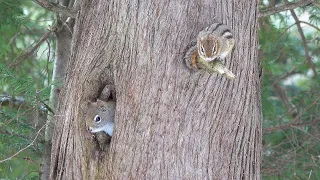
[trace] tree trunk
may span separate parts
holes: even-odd
[[[54,64],[53,75],[52,80],[54,84],[51,87],[50,100],[49,105],[52,110],[55,111],[58,104],[59,93],[61,85],[64,79],[67,61],[70,56],[71,35],[69,30],[67,27],[63,27],[62,30],[56,33],[56,56]],[[41,168],[41,180],[45,180],[49,178],[50,168],[51,145],[52,135],[54,127],[54,114],[49,112],[47,118],[47,124],[45,134],[45,141],[43,145],[42,163]]]
[[[73,25],[73,20],[70,20],[67,22],[68,17],[60,14],[56,16],[58,23],[56,24],[59,30],[55,32],[56,42],[56,48],[54,65],[52,79],[53,84],[51,87],[49,106],[55,114],[58,104],[59,98],[59,94],[60,90],[64,83],[64,79],[66,74],[66,68],[70,55]],[[43,150],[41,160],[41,174],[40,179],[45,180],[49,179],[50,173],[51,159],[52,137],[53,132],[54,128],[54,114],[48,112],[45,132],[45,136],[43,146]],[[73,4],[73,0],[59,0],[59,4],[72,9]],[[51,2],[56,2],[55,0]]]
[[[236,0],[206,0],[146,1],[102,0],[90,1],[84,0],[76,22],[71,59],[68,66],[65,86],[61,94],[62,102],[59,106],[59,112],[53,139],[51,179],[260,179],[261,151],[261,112],[259,66],[257,55],[257,11],[258,1]],[[183,63],[183,53],[188,44],[195,39],[199,31],[215,21],[222,22],[232,28],[236,43],[233,53],[223,62],[238,78],[232,81],[220,75],[213,75],[203,72],[190,72]],[[116,125],[108,152],[102,152],[95,148],[94,140],[87,130],[84,115],[87,100],[95,101],[105,84],[112,83],[113,76],[117,95]]]

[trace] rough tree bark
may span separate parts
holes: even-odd
[[[70,55],[71,36],[70,32],[67,27],[62,27],[60,31],[56,33],[56,56],[54,64],[53,74],[52,81],[55,84],[51,86],[50,101],[49,105],[52,110],[55,111],[58,104],[59,90],[60,92],[60,85],[63,84],[65,73],[67,61]],[[43,180],[48,179],[50,171],[51,142],[52,136],[54,126],[53,128],[54,122],[54,115],[49,112],[47,119],[47,124],[45,134],[45,141],[43,145],[42,163],[41,172],[41,179]],[[65,25],[60,25],[63,26]]]
[[[260,179],[261,149],[261,113],[259,67],[257,56],[257,11],[258,1],[236,0],[179,0],[173,1],[105,0],[83,1],[76,21],[71,59],[67,69],[67,76],[59,108],[53,140],[51,175],[51,179]],[[214,21],[223,22],[233,29],[236,45],[234,52],[225,61],[226,66],[236,74],[239,79],[231,81],[220,75],[211,75],[201,72],[191,73],[183,63],[183,53],[186,47],[197,35],[200,30],[213,23]],[[117,98],[116,124],[110,148],[106,153],[97,150],[92,137],[87,130],[83,116],[86,101],[95,99],[106,83],[114,83],[116,88]],[[110,80],[114,76],[114,82]]]
[[[55,112],[57,108],[60,89],[64,82],[64,78],[66,74],[66,67],[68,60],[70,56],[73,25],[73,19],[66,22],[68,18],[64,15],[60,14],[56,16],[58,23],[56,23],[57,31],[55,32],[56,42],[56,48],[54,65],[52,78],[52,82],[54,83],[51,87],[50,98],[49,103],[49,107]],[[41,162],[41,174],[40,179],[45,180],[49,179],[50,171],[51,150],[52,146],[52,137],[54,126],[54,114],[49,112],[47,118],[44,141],[43,146],[43,150]],[[74,0],[59,0],[59,2],[54,2],[69,8],[72,8]]]

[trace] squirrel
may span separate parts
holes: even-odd
[[[230,29],[226,25],[219,23],[213,23],[212,25],[207,27],[203,30],[199,32],[196,43],[195,40],[188,48],[186,52],[184,57],[187,67],[191,69],[196,70],[202,69],[208,71],[206,72],[213,73],[217,72],[223,75],[230,79],[234,79],[237,77],[233,73],[222,64],[221,60],[224,60],[226,57],[232,50],[234,46],[235,42]]]
[[[111,137],[113,133],[114,120],[115,116],[116,103],[113,101],[108,101],[106,102],[99,99],[97,99],[97,102],[91,102],[88,104],[87,115],[89,129],[91,133],[96,133],[102,131],[103,131]]]
[[[90,132],[93,133],[98,146],[103,151],[107,150],[111,141],[111,138],[113,134],[114,125],[115,121],[115,109],[116,111],[115,93],[114,86],[110,85],[107,85],[103,90],[100,95],[96,102],[89,102],[87,103],[87,107],[85,115],[85,119],[87,124],[87,126]]]

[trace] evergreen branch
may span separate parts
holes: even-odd
[[[302,42],[304,49],[307,62],[311,68],[315,77],[319,76],[318,75],[315,65],[311,59],[311,56],[309,54],[309,50],[307,45],[307,41],[304,34],[301,26],[300,21],[297,16],[294,10],[292,8],[290,11],[294,19],[295,19],[298,31],[301,37]],[[288,0],[284,0],[284,2],[288,3]]]
[[[69,8],[62,6],[57,3],[54,3],[47,0],[32,0],[36,3],[42,7],[54,12],[61,14],[63,14],[69,17],[74,18],[76,17],[77,11],[69,9]]]
[[[16,136],[24,139],[29,139],[25,136],[17,133],[10,132],[6,130],[4,130],[0,128],[0,134],[3,134],[12,136]]]
[[[299,117],[315,104],[317,103],[320,98],[320,94],[311,104],[300,112],[295,118],[290,121],[292,122],[283,125],[267,128],[263,129],[263,133],[269,133],[275,131],[281,130],[285,130],[297,127],[311,125],[315,125],[319,123],[320,123],[320,119],[315,120],[311,121],[296,123],[294,123]]]
[[[308,25],[314,28],[318,31],[320,31],[320,28],[310,23],[304,21],[300,21],[300,23],[303,23]]]
[[[27,149],[28,148],[33,145],[33,144],[36,140],[40,133],[43,128],[47,126],[46,125],[45,123],[37,132],[35,137],[32,142],[25,147],[21,149],[17,152],[11,156],[5,159],[1,160],[0,159],[0,163],[2,163],[12,159],[12,158],[16,156],[20,153]]]
[[[296,68],[299,66],[295,67],[290,71],[283,75],[279,77],[277,81],[283,80],[289,77],[289,76],[293,76],[292,75],[301,73],[303,72],[297,71],[296,72]]]
[[[291,10],[300,7],[308,5],[314,3],[316,3],[316,0],[301,0],[301,1],[293,3],[289,2],[287,2],[284,4],[280,6],[269,8],[259,13],[259,18],[264,17],[277,13],[288,10]]]
[[[288,110],[288,114],[289,114],[291,118],[296,118],[298,114],[298,111],[294,104],[290,101],[290,99],[287,95],[286,91],[280,86],[278,81],[277,81],[272,84],[272,85],[275,92],[280,99],[282,103]]]
[[[304,126],[317,125],[319,122],[320,124],[320,119],[318,119],[316,120],[311,121],[296,123],[290,123],[278,126],[268,128],[264,129],[263,128],[263,133],[270,133],[274,131],[284,130],[291,129],[291,128]]]
[[[11,64],[10,63],[9,67],[19,64],[21,61],[30,56],[34,53],[36,49],[38,49],[43,42],[51,36],[52,32],[53,31],[48,31],[50,32],[45,33],[36,43],[32,48],[32,46],[25,50],[22,54],[15,58]]]
[[[287,31],[295,25],[297,24],[295,23],[289,26],[281,33],[279,37],[281,38]]]
[[[302,63],[294,67],[289,71],[285,74],[284,74],[281,76],[276,80],[274,81],[276,82],[280,82],[280,81],[285,79],[292,75],[302,73],[302,72],[297,70],[299,66],[300,67],[302,64]]]

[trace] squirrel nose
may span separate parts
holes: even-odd
[[[93,128],[91,127],[89,127],[89,131],[92,132]]]

